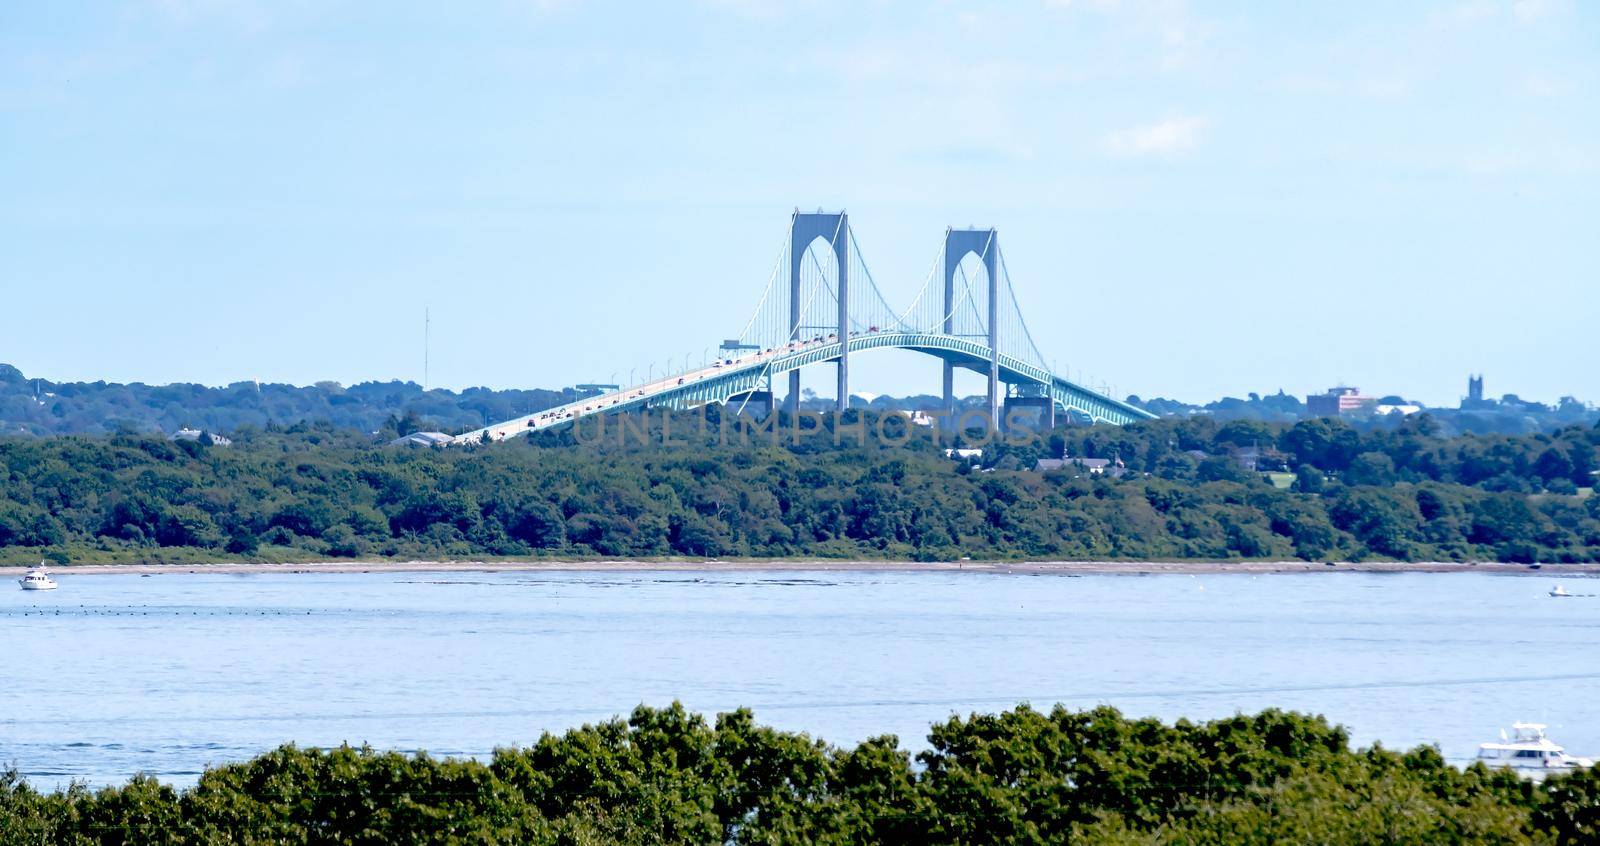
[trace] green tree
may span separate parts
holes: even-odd
[[[1223,482],[1250,483],[1256,481],[1256,475],[1230,456],[1212,456],[1200,461],[1197,471],[1197,478],[1202,482]]]
[[[1320,494],[1326,487],[1326,478],[1323,472],[1309,464],[1300,464],[1295,469],[1295,480],[1293,484],[1293,489],[1299,492],[1311,494]]]
[[[1394,484],[1396,480],[1395,462],[1387,455],[1381,452],[1369,451],[1362,453],[1354,458],[1345,472],[1344,479],[1350,484],[1361,485],[1388,486]]]

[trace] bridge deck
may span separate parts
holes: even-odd
[[[565,425],[587,416],[657,406],[684,408],[711,402],[727,402],[730,398],[762,388],[768,379],[802,367],[837,360],[842,349],[837,336],[831,335],[717,360],[715,364],[576,401],[467,432],[454,438],[452,444],[480,443],[487,433],[492,441]],[[1021,360],[1000,355],[1001,381],[1011,384],[1045,385],[1051,398],[1065,410],[1079,412],[1098,422],[1124,424],[1154,417],[1151,413],[1091,390]],[[888,348],[915,350],[961,364],[988,366],[992,354],[986,345],[967,338],[935,333],[869,332],[851,334],[848,351]]]

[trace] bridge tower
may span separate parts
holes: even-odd
[[[976,255],[984,267],[987,279],[987,312],[984,329],[991,354],[987,376],[988,415],[992,426],[997,430],[1000,423],[999,353],[1000,349],[998,310],[999,299],[998,244],[997,230],[991,227],[986,229],[947,229],[943,265],[943,317],[942,332],[956,335],[956,314],[955,277],[961,262],[968,253]],[[954,414],[953,364],[946,360],[943,365],[943,398],[946,414]]]
[[[837,264],[837,333],[841,348],[837,364],[838,407],[841,412],[848,409],[849,395],[848,360],[849,318],[849,250],[850,238],[848,217],[845,212],[831,213],[820,212],[804,213],[796,210],[791,218],[790,265],[789,340],[801,340],[803,312],[806,304],[801,301],[801,268],[811,243],[819,237],[829,242]],[[791,415],[798,413],[800,396],[800,375],[798,370],[789,372],[786,406]]]

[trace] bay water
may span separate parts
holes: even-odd
[[[58,571],[59,591],[0,590],[0,766],[14,765],[41,790],[80,780],[101,786],[143,771],[180,785],[191,784],[205,766],[243,760],[285,742],[321,747],[349,743],[451,756],[480,756],[563,729],[675,700],[707,715],[747,705],[761,722],[844,744],[891,732],[910,750],[925,749],[928,724],[959,714],[999,711],[1027,701],[1037,707],[1113,705],[1129,714],[1202,719],[1275,707],[1318,713],[1346,726],[1358,744],[1437,744],[1448,758],[1464,761],[1516,719],[1549,723],[1551,737],[1577,755],[1600,755],[1600,597],[1600,579],[1476,574],[1377,574],[1096,576],[896,571],[373,572],[341,574],[81,574]],[[1556,580],[1578,597],[1550,598]]]

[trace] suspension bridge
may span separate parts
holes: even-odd
[[[998,429],[1006,407],[1036,407],[1049,426],[1058,411],[1092,421],[1121,425],[1155,416],[1053,372],[1031,335],[1014,292],[995,228],[948,229],[930,272],[908,308],[892,308],[868,270],[845,212],[794,212],[781,251],[757,307],[738,337],[723,342],[715,359],[630,386],[603,386],[603,393],[458,435],[455,444],[495,440],[570,424],[587,416],[655,408],[688,409],[709,403],[728,404],[741,413],[752,400],[774,409],[774,381],[787,379],[786,408],[792,414],[799,410],[801,368],[830,363],[836,366],[839,410],[848,408],[851,357],[876,349],[914,350],[942,360],[944,414],[955,415],[954,374],[957,367],[975,371],[987,378],[987,422]]]

